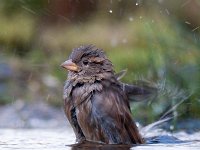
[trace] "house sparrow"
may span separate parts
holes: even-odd
[[[108,144],[140,144],[145,143],[139,132],[137,127],[132,118],[129,102],[129,98],[135,94],[141,94],[146,93],[148,96],[148,89],[146,92],[144,88],[139,88],[133,85],[125,84],[119,81],[121,74],[115,74],[112,63],[106,56],[103,50],[97,48],[91,45],[87,45],[85,46],[81,46],[73,50],[68,60],[61,64],[62,67],[68,70],[68,76],[64,86],[64,92],[63,96],[64,100],[64,107],[65,113],[75,133],[77,142],[87,141],[98,142]]]

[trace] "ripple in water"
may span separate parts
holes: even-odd
[[[191,149],[195,150],[200,149],[200,132],[196,132],[192,134],[188,134],[184,132],[180,132],[172,134],[162,131],[149,133],[147,140],[147,144],[139,145],[105,145],[97,143],[85,142],[81,144],[74,144],[75,138],[73,131],[69,128],[63,128],[57,129],[54,128],[50,129],[0,129],[0,149],[3,150],[29,149],[58,150],[87,150],[91,149],[96,150],[109,150],[113,149],[115,150],[122,149],[126,150],[131,149],[138,150],[149,149],[168,149],[173,150],[180,149],[182,150]]]

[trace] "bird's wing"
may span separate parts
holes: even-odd
[[[138,81],[133,84],[129,84],[121,83],[121,87],[128,97],[129,100],[132,101],[141,101],[145,100],[150,101],[154,99],[157,95],[158,89],[156,87],[149,83],[144,81]]]
[[[120,88],[113,86],[108,87],[110,88],[105,88],[100,92],[95,92],[92,97],[92,118],[91,122],[92,122],[99,125],[96,125],[96,128],[99,129],[103,136],[106,141],[109,141],[110,144],[123,143],[131,144],[136,143],[142,143],[142,139],[134,122],[133,122],[129,106],[128,100],[126,96]]]
[[[150,101],[154,99],[157,96],[158,88],[157,88],[150,83],[146,81],[140,80],[135,81],[133,84],[127,84],[119,81],[127,74],[127,69],[125,69],[115,74],[115,78],[120,82],[121,86],[121,87],[123,90],[127,95],[129,100],[132,101],[138,101],[136,102],[143,101]]]

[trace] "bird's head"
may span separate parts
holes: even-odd
[[[99,49],[94,46],[90,45],[85,45],[87,46],[82,46],[73,49],[71,54],[69,57],[69,59],[62,63],[61,66],[69,71],[70,76],[72,76],[81,77],[86,79],[86,78],[90,79],[95,77],[101,79],[108,75],[109,74],[113,75],[112,74],[114,73],[112,64],[107,58],[103,50]]]

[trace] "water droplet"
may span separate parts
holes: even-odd
[[[129,17],[129,21],[133,22],[131,21],[133,21],[133,17]]]
[[[187,21],[184,22],[189,25],[191,24],[191,23]]]
[[[109,13],[112,13],[114,11],[110,10],[109,9]]]
[[[165,9],[166,12],[169,16],[170,14],[170,13],[168,9]]]
[[[27,7],[23,6],[21,6],[22,8],[29,12],[33,14],[36,14],[36,12]]]
[[[193,32],[198,29],[200,28],[200,26],[197,27],[192,30]]]
[[[136,4],[137,7],[139,5],[137,1]]]
[[[170,125],[170,130],[174,130],[174,126],[172,125]]]

